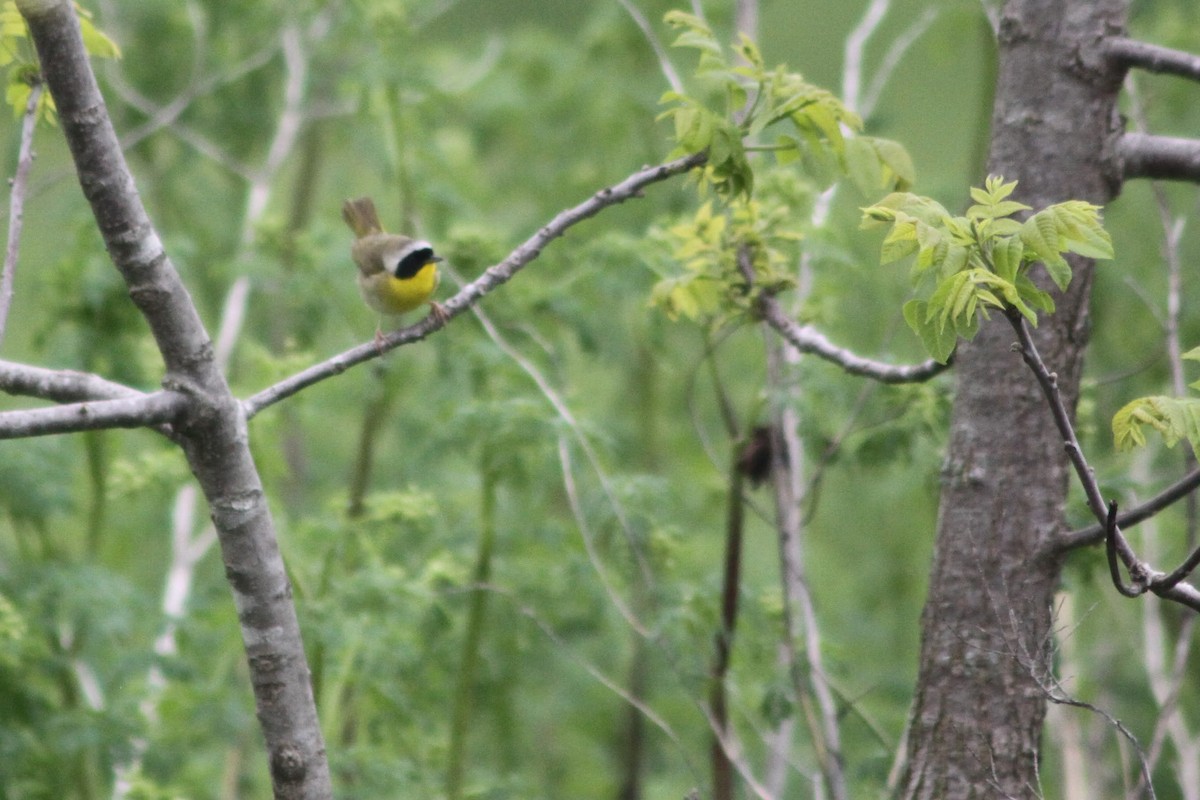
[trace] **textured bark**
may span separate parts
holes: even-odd
[[[167,369],[163,387],[187,400],[173,421],[173,430],[208,501],[237,610],[260,722],[264,734],[275,798],[318,800],[332,797],[329,771],[291,592],[259,476],[249,450],[245,411],[232,394],[215,362],[212,344],[188,293],[149,220],[123,156],[85,52],[74,8],[67,0],[23,0],[19,5],[36,47],[45,81],[54,99],[81,186],[113,262],[128,286],[129,294],[150,327]]]
[[[1006,320],[995,314],[974,342],[959,349],[956,393],[929,592],[923,616],[920,666],[904,787],[904,797],[949,799],[1036,796],[1038,754],[1046,701],[1037,679],[1051,630],[1051,603],[1060,578],[1061,560],[1040,545],[1063,532],[1062,510],[1069,478],[1063,445],[1034,378],[1010,348],[1016,338]],[[988,171],[1020,182],[1017,198],[1037,208],[1072,198],[1105,204],[1119,188],[1116,142],[1120,132],[1115,106],[1121,75],[1104,59],[1103,37],[1122,33],[1127,10],[1126,0],[1010,0],[1003,9],[999,33],[1000,60]],[[1042,321],[1034,336],[1068,403],[1074,407],[1087,335],[1092,264],[1075,258],[1075,279],[1065,296],[1056,294],[1057,312]]]

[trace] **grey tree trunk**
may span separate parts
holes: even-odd
[[[1028,797],[1037,794],[1037,761],[1046,703],[1037,675],[1051,634],[1053,596],[1060,580],[1061,560],[1046,545],[1063,531],[1063,509],[1069,474],[1064,448],[1035,380],[1011,348],[1016,336],[1003,316],[996,314],[973,343],[960,348],[956,367],[957,385],[928,598],[922,619],[922,647],[904,790],[906,798]],[[999,32],[999,67],[988,171],[1020,182],[1016,198],[1036,208],[1073,198],[1104,204],[1120,190],[1114,143],[1121,130],[1115,108],[1121,75],[1103,59],[1102,38],[1123,32],[1128,0],[1011,0],[1004,5]],[[1092,263],[1075,258],[1075,279],[1065,296],[1056,294],[1057,312],[1042,321],[1034,336],[1067,401],[1074,407],[1087,337]]]

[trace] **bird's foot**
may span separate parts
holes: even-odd
[[[439,326],[445,324],[450,318],[447,310],[439,303],[435,301],[430,301],[429,304],[431,308],[430,314],[435,320]]]

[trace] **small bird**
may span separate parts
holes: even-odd
[[[350,253],[359,270],[357,281],[362,296],[367,305],[382,314],[395,315],[413,310],[428,301],[433,315],[443,322],[448,314],[441,305],[430,299],[439,284],[437,263],[444,260],[435,254],[431,243],[383,231],[373,200],[367,197],[344,201],[342,212],[344,220],[356,236]],[[377,327],[376,336],[377,344],[382,338],[381,327]]]

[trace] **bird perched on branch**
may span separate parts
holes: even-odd
[[[395,315],[413,310],[429,301],[433,315],[444,322],[448,314],[441,305],[430,299],[439,284],[437,263],[444,260],[435,254],[431,244],[402,235],[386,233],[382,227],[373,201],[368,197],[345,201],[342,211],[344,219],[356,237],[351,250],[351,255],[359,270],[357,281],[362,296],[367,305],[382,314]],[[377,327],[376,340],[382,340],[381,327]]]

